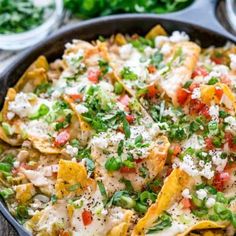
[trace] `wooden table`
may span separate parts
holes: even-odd
[[[0,235],[3,236],[18,236],[18,235],[11,225],[5,220],[1,214],[0,215]]]

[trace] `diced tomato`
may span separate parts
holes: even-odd
[[[170,166],[167,170],[166,175],[166,177],[170,175],[173,170],[172,166],[171,168]]]
[[[192,92],[195,88],[199,88],[201,86],[197,83],[192,83],[189,88],[190,91]]]
[[[173,151],[173,155],[176,156],[180,153],[181,153],[181,146],[179,144],[175,144],[172,149]]]
[[[117,129],[118,132],[124,133],[124,131],[123,126],[119,126]]]
[[[157,93],[158,91],[155,85],[154,84],[147,87],[148,92],[147,90],[147,95],[149,98],[153,98]]]
[[[205,141],[206,149],[209,150],[215,149],[214,148],[213,140],[210,138],[206,138]]]
[[[204,116],[205,118],[210,119],[211,117],[209,111],[209,107],[206,105],[205,104],[199,112],[199,114]]]
[[[81,94],[70,94],[72,95],[68,95],[75,101],[77,100],[82,101],[83,97],[83,95]]]
[[[177,101],[180,105],[184,105],[188,98],[190,94],[191,93],[187,90],[183,88],[179,88],[177,91]]]
[[[122,166],[120,169],[120,172],[123,173],[136,173],[136,169],[135,168],[131,168],[126,166]]]
[[[208,75],[208,74],[207,70],[203,67],[198,67],[193,71],[192,75],[192,79],[193,78],[197,76],[203,76],[204,77]]]
[[[135,159],[135,161],[137,164],[142,162],[144,160],[141,158],[137,159]]]
[[[226,144],[227,142],[229,147],[232,151],[236,151],[236,144],[234,142],[234,137],[232,133],[228,132],[226,132],[225,134],[225,138]]]
[[[68,231],[60,230],[59,235],[60,236],[70,236],[70,233]]]
[[[224,62],[223,57],[221,57],[211,56],[211,60],[214,62],[216,63],[214,64],[223,64],[223,60]]]
[[[126,115],[126,119],[130,125],[131,124],[133,123],[135,118],[134,119],[134,115],[130,114],[128,115]]]
[[[100,70],[96,69],[89,69],[88,72],[88,79],[93,83],[98,83],[99,78],[100,74]]]
[[[221,172],[217,172],[214,177],[213,179],[213,183],[212,183],[215,188],[219,191],[223,191],[224,188],[226,183],[229,181],[230,177],[229,173],[225,171]]]
[[[130,101],[130,99],[128,95],[126,94],[124,95],[119,97],[119,99],[118,99],[120,103],[121,103],[125,106],[128,106]]]
[[[59,133],[58,134],[56,137],[54,142],[54,146],[59,147],[60,147],[66,144],[66,143],[69,139],[70,138],[70,134],[69,134],[68,130],[64,130]]]
[[[184,198],[181,200],[181,204],[182,204],[184,209],[189,209],[191,207],[191,203],[190,199],[186,198]]]
[[[223,91],[221,88],[222,87],[217,87],[216,85],[215,89],[215,93],[216,97],[220,100],[222,97],[224,92]]]
[[[149,65],[147,68],[148,72],[152,74],[153,73],[155,73],[157,69],[156,68],[154,65]]]
[[[190,108],[190,114],[199,114],[205,106],[206,105],[199,100],[197,99],[191,99],[190,104],[189,110]]]
[[[86,210],[85,209],[82,213],[82,216],[83,224],[86,226],[90,224],[91,224],[92,220],[93,220],[92,215],[92,213],[90,211]]]

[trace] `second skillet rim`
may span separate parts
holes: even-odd
[[[126,13],[128,14],[120,14],[95,18],[88,20],[83,21],[63,27],[56,32],[53,33],[42,41],[34,46],[19,54],[19,56],[14,60],[12,64],[5,68],[0,77],[0,82],[4,80],[4,78],[9,79],[8,76],[12,74],[17,67],[27,58],[32,54],[37,53],[37,51],[41,49],[46,46],[48,42],[60,40],[58,39],[63,35],[78,29],[78,28],[91,27],[91,25],[101,24],[105,23],[109,21],[121,21],[129,20],[134,21],[140,19],[151,20],[155,19],[157,20],[164,21],[172,23],[178,23],[183,24],[189,27],[193,26],[196,29],[200,31],[205,31],[226,39],[227,40],[236,43],[236,38],[234,39],[230,38],[223,34],[210,29],[206,27],[191,23],[187,22],[183,20],[168,19],[164,17],[154,14],[132,14]],[[30,234],[10,213],[7,207],[2,199],[0,201],[0,211],[3,216],[7,221],[17,232],[21,236],[26,236]]]

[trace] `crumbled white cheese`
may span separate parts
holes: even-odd
[[[10,102],[8,108],[9,111],[14,113],[18,115],[19,117],[24,118],[22,117],[27,117],[30,113],[32,109],[32,107],[29,101],[28,100],[28,95],[22,92],[21,92],[17,94],[14,101]]]
[[[114,88],[113,87],[111,84],[104,81],[101,81],[99,84],[99,85],[103,91],[104,90],[106,92],[112,92]]]
[[[13,164],[14,168],[18,168],[20,166],[20,162],[18,161],[14,161]]]
[[[230,55],[230,60],[231,60],[230,64],[230,68],[234,71],[236,71],[236,54],[230,54],[229,57]]]
[[[211,198],[208,198],[205,204],[207,208],[210,208],[214,206],[216,201],[214,198],[210,197]]]
[[[159,36],[155,37],[155,47],[160,48],[163,44],[164,42],[168,42],[169,40],[170,39],[166,36]]]
[[[175,42],[176,43],[184,41],[189,41],[189,36],[184,32],[176,31],[175,30],[169,38],[171,42]]]
[[[113,146],[119,146],[117,145],[121,142],[120,141],[125,139],[125,135],[123,133],[119,132],[115,135],[112,135],[109,141],[110,141]]]
[[[182,196],[185,198],[191,199],[192,198],[190,193],[189,188],[188,190],[187,188],[182,191]]]
[[[212,166],[211,162],[208,162],[207,164],[206,162],[203,168],[199,173],[200,175],[208,179],[211,179],[214,175],[214,171],[212,170]]]
[[[182,144],[183,148],[186,149],[190,147],[192,147],[194,149],[202,149],[205,145],[205,143],[202,137],[200,136],[195,135],[197,134],[193,134],[191,137]]]
[[[119,52],[121,59],[125,59],[124,60],[129,58],[133,50],[133,48],[132,44],[128,43],[130,44],[126,44],[122,46],[119,48]]]
[[[70,146],[72,145],[67,145],[66,148],[66,152],[72,157],[76,156],[78,153],[78,148],[76,147]]]
[[[61,92],[58,90],[54,90],[51,95],[52,98],[55,99],[59,98],[61,96]]]
[[[180,168],[182,169],[191,176],[197,176],[199,173],[195,164],[193,161],[192,157],[189,155],[185,155],[183,158],[183,162],[180,163]]]
[[[201,97],[201,93],[200,88],[194,88],[192,93],[191,96],[192,99],[199,99]]]
[[[200,161],[198,164],[194,162],[193,158],[188,154],[183,157],[183,161],[178,163],[175,163],[175,165],[179,166],[179,167],[191,176],[202,176],[208,179],[211,179],[214,175],[214,171],[212,170],[212,166],[211,162],[206,163],[203,165],[201,165]],[[202,168],[200,171],[200,167]]]
[[[75,105],[77,106],[75,107],[77,112],[80,114],[82,114],[88,112],[88,108],[81,104],[77,104],[79,105]]]
[[[232,116],[229,116],[225,118],[224,121],[224,122],[228,124],[226,128],[226,131],[229,131],[235,133],[236,131],[236,118]]]
[[[146,46],[148,47],[145,47],[144,52],[147,57],[150,57],[154,52],[153,48],[149,47],[151,46]]]
[[[204,189],[200,189],[196,191],[196,192],[198,199],[203,200],[205,197],[206,199],[207,193]]]
[[[213,67],[213,71],[217,73],[222,76],[223,75],[227,75],[229,72],[229,68],[227,66],[223,65],[217,65]]]
[[[10,120],[14,118],[15,114],[14,112],[8,112],[7,115],[7,119]]]
[[[160,51],[162,54],[166,55],[170,54],[172,48],[171,47],[169,43],[165,43],[165,45],[164,43]]]
[[[211,115],[212,120],[217,121],[218,121],[219,117],[219,106],[217,105],[212,105],[211,107],[210,105],[209,112],[210,117]]]
[[[220,172],[222,172],[224,169],[226,165],[228,160],[226,159],[228,158],[221,158],[222,151],[218,151],[217,150],[213,151],[210,151],[209,153],[212,157],[212,161],[215,166],[216,164],[216,170]]]
[[[102,149],[106,149],[108,146],[108,140],[104,137],[102,136],[105,136],[101,133],[99,137],[93,137],[93,140],[92,138],[91,143],[92,145]]]

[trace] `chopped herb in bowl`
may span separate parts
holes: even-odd
[[[19,33],[27,31],[36,27],[43,23],[46,9],[46,7],[37,6],[35,5],[33,0],[19,0],[15,1],[9,0],[0,0],[0,34],[6,34]]]

